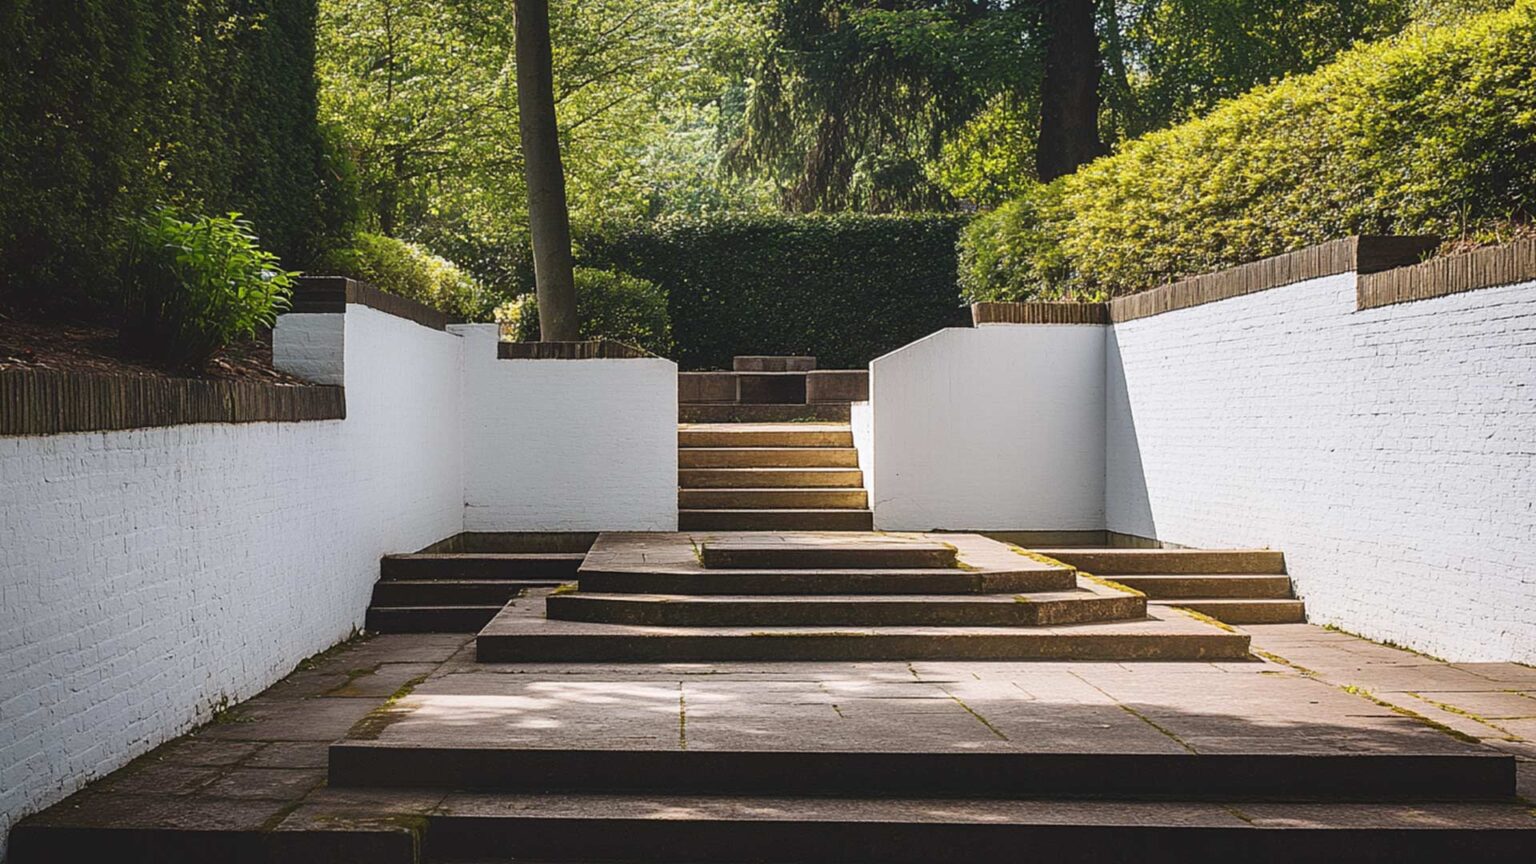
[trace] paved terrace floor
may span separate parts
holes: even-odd
[[[37,825],[289,831],[413,818],[453,802],[443,790],[332,789],[326,786],[327,746],[346,735],[397,741],[486,740],[506,745],[632,749],[835,749],[1037,751],[1082,746],[1088,736],[1106,751],[1178,752],[1460,752],[1482,745],[1518,756],[1520,795],[1536,801],[1536,668],[1504,663],[1447,663],[1309,625],[1248,626],[1263,663],[1043,663],[970,662],[620,665],[476,664],[471,636],[391,635],[356,641],[304,664],[288,678],[197,732],[169,743],[30,820]],[[1331,804],[1317,813],[1319,821],[1374,817]],[[1246,819],[1264,822],[1264,805],[1244,805]],[[1528,818],[1524,811],[1503,808],[1489,819]],[[559,809],[561,798],[549,795],[527,805]],[[1483,805],[1467,804],[1466,819],[1477,822]]]

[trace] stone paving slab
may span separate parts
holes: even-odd
[[[1159,727],[1201,752],[1269,740],[1320,750],[1464,752],[1488,748],[1517,757],[1522,795],[1536,801],[1530,737],[1510,740],[1489,728],[1471,744],[1369,699],[1364,694],[1416,711],[1426,695],[1447,706],[1494,721],[1472,708],[1507,695],[1536,693],[1536,670],[1514,664],[1449,664],[1305,624],[1250,627],[1259,648],[1284,662],[1130,663],[889,661],[839,663],[477,664],[470,639],[454,635],[390,635],[353,643],[307,663],[278,685],[230,711],[223,721],[172,741],[45,811],[23,820],[11,835],[11,862],[108,859],[119,861],[416,861],[413,844],[430,815],[469,804],[437,790],[304,789],[324,764],[330,741],[310,729],[387,703],[364,679],[378,673],[397,681],[405,666],[435,666],[420,684],[400,686],[412,722],[427,722],[421,707],[446,697],[499,697],[465,720],[471,731],[591,744],[600,736],[622,737],[650,747],[678,747],[678,699],[693,700],[693,742],[775,739],[773,713],[788,705],[796,735],[842,742],[834,723],[862,724],[860,736],[896,749],[931,727],[957,737],[923,743],[928,747],[1029,748],[1048,753],[1053,744],[1104,749],[1118,746],[1170,753],[1181,745]],[[1528,804],[1234,804],[1253,825],[1513,826],[1536,825]],[[669,798],[593,799],[543,794],[522,801],[557,819],[593,810],[663,816],[725,807],[742,819],[788,805],[734,798],[713,804]],[[916,803],[886,802],[905,818],[922,818],[915,808],[988,818],[986,810],[958,801]],[[1212,805],[1152,806],[1145,819],[1222,818]],[[259,778],[252,796],[235,796],[236,778]],[[1139,805],[1108,804],[1139,821]],[[1006,741],[961,706],[962,701],[994,725]],[[384,737],[410,729],[409,723],[382,729]],[[1087,819],[1086,802],[1072,802],[1078,819]],[[1442,715],[1478,725],[1477,720],[1437,708]],[[252,769],[290,769],[286,779]],[[277,834],[294,835],[292,847],[276,841]],[[580,730],[560,724],[584,717]]]

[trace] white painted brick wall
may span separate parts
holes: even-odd
[[[474,467],[466,474],[464,525],[466,531],[674,531],[677,525],[677,365],[659,358],[564,360],[497,360],[497,326],[481,324],[453,327],[466,339],[464,436],[468,464]]]
[[[345,315],[294,316],[335,335],[345,326],[347,420],[282,424],[196,425],[114,432],[0,438],[0,838],[14,821],[210,718],[219,705],[247,699],[289,672],[298,661],[337,642],[362,623],[381,554],[423,546],[461,530],[463,501],[459,410],[460,338],[356,305]]]
[[[1536,284],[1503,287],[1355,312],[1353,274],[1344,274],[1119,324],[1112,328],[1108,346],[1107,528],[1191,546],[1268,546],[1282,550],[1310,619],[1454,660],[1536,660],[1536,331]]]
[[[1001,325],[943,330],[871,362],[871,433],[861,434],[861,462],[869,465],[875,528],[892,530],[1055,530],[1102,529],[1104,525],[1104,327],[1095,325]]]

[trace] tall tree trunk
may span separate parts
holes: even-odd
[[[1101,65],[1098,39],[1095,29],[1095,0],[1046,0],[1044,11],[1047,39],[1041,98],[1041,113],[1036,173],[1043,182],[1072,172],[1080,165],[1103,153],[1098,131],[1099,87]]]
[[[541,341],[570,341],[579,338],[569,220],[552,85],[552,54],[547,0],[515,0],[515,31],[520,132],[526,182],[540,324]]]

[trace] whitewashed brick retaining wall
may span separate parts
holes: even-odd
[[[251,697],[290,671],[300,659],[331,646],[361,625],[382,554],[429,543],[460,531],[462,506],[458,387],[460,339],[359,305],[346,314],[293,316],[292,324],[345,333],[348,418],[342,421],[183,426],[0,439],[0,728],[0,838],[14,821],[210,718],[219,707]]]
[[[1454,660],[1536,660],[1536,284],[1517,284],[1356,312],[1355,274],[1342,274],[1117,324],[1108,339],[1107,528],[1190,546],[1268,546],[1282,550],[1310,619]]]
[[[274,358],[289,371],[346,388],[347,419],[291,423],[205,424],[0,439],[0,856],[11,824],[272,684],[305,657],[329,647],[362,625],[382,554],[416,549],[466,530],[671,530],[676,528],[676,365],[662,359],[497,361],[495,326],[469,326],[444,332],[355,303],[345,312],[284,315],[274,336]]]

